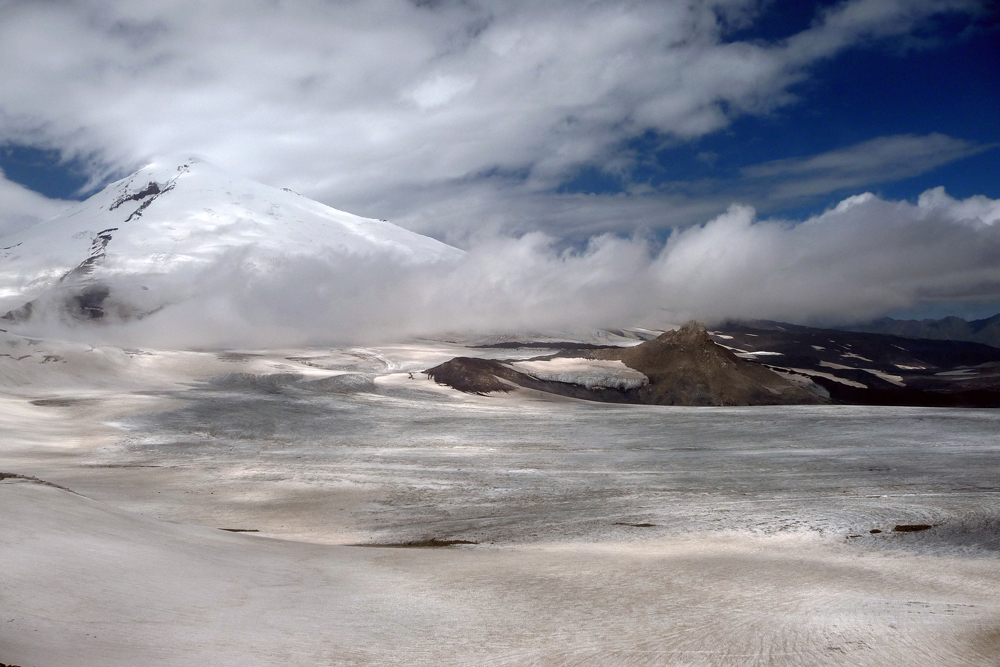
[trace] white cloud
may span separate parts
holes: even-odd
[[[731,317],[763,318],[827,322],[855,321],[881,315],[890,310],[943,301],[1000,300],[1000,224],[1000,201],[979,197],[957,201],[938,188],[924,193],[917,203],[885,201],[869,193],[848,198],[829,211],[799,224],[776,221],[756,221],[752,208],[736,207],[705,225],[694,227],[674,235],[658,260],[657,274],[663,285],[670,286],[670,308],[712,319]]]
[[[457,96],[473,87],[476,79],[451,76],[437,75],[433,76],[419,85],[410,96],[417,105],[424,110],[442,106],[450,102]]]
[[[419,230],[475,230],[479,218],[440,216],[443,209],[476,209],[477,201],[489,200],[495,224],[524,226],[522,199],[532,198],[530,226],[555,228],[566,200],[541,197],[580,163],[601,164],[620,159],[611,149],[646,128],[685,139],[717,130],[742,113],[762,113],[793,100],[788,87],[806,77],[809,66],[846,48],[908,33],[935,12],[972,6],[965,0],[856,0],[835,5],[803,32],[777,44],[726,43],[724,28],[749,22],[761,4],[755,0],[571,2],[413,2],[390,0],[272,2],[264,0],[68,2],[6,2],[0,7],[0,139],[53,146],[88,160],[99,155],[109,168],[136,167],[154,154],[197,151],[223,166],[273,185],[286,186],[340,208],[378,217],[392,216]],[[480,178],[483,173],[518,174],[518,179]],[[657,223],[650,215],[640,225]]]
[[[976,195],[963,200],[956,200],[948,195],[942,186],[923,192],[918,199],[918,206],[922,209],[935,212],[955,222],[971,221],[971,224],[994,225],[1000,221],[1000,200],[993,200],[981,195]]]
[[[936,133],[923,136],[909,134],[875,138],[852,146],[805,158],[782,159],[742,169],[743,174],[751,180],[770,182],[771,188],[768,197],[774,199],[793,199],[878,183],[897,181],[924,173],[938,166],[990,149],[995,146],[982,146]]]
[[[60,213],[70,206],[72,202],[50,199],[41,195],[7,179],[0,170],[0,237],[26,228],[43,220],[54,216]]]
[[[772,44],[725,41],[726,29],[751,23],[762,4],[758,0],[526,2],[363,0],[350,1],[70,1],[0,3],[0,140],[52,147],[91,163],[95,181],[111,170],[135,167],[154,155],[192,151],[267,184],[286,186],[341,209],[382,218],[471,248],[457,268],[436,271],[320,258],[278,266],[266,275],[248,274],[234,256],[174,288],[193,298],[125,328],[88,329],[79,336],[114,335],[172,342],[291,342],[302,339],[366,340],[455,329],[504,330],[611,326],[687,318],[766,317],[804,321],[846,321],[940,299],[1000,299],[1000,203],[982,196],[956,201],[939,188],[924,193],[916,205],[861,195],[801,224],[758,219],[750,207],[728,207],[733,194],[554,195],[553,188],[582,164],[622,168],[621,141],[649,129],[683,140],[723,128],[740,114],[762,114],[795,100],[791,87],[807,77],[811,66],[849,48],[910,34],[934,13],[975,8],[965,0],[852,0],[835,4],[799,34]],[[987,148],[942,135],[884,137],[816,156],[771,162],[746,169],[744,182],[762,186],[761,205],[911,176]],[[63,207],[0,178],[0,235]],[[641,233],[708,221],[674,234],[662,248]],[[565,250],[565,238],[590,239],[582,250]],[[623,239],[601,233],[639,233]]]
[[[641,238],[597,236],[581,249],[562,249],[556,239],[538,233],[479,241],[455,264],[404,266],[390,259],[354,258],[340,254],[274,261],[266,272],[247,264],[238,252],[223,256],[206,268],[159,279],[158,296],[175,303],[141,321],[128,324],[73,327],[37,320],[25,332],[135,345],[289,345],[297,343],[370,342],[453,332],[552,331],[676,323],[692,317],[713,321],[729,318],[766,318],[809,323],[842,323],[870,318],[892,310],[941,301],[1000,301],[1000,201],[977,197],[959,201],[937,188],[924,193],[917,204],[884,200],[870,194],[851,197],[825,213],[798,224],[777,220],[757,220],[752,208],[736,206],[707,223],[676,232],[663,247]],[[111,275],[112,291],[134,288],[134,277],[117,287]]]

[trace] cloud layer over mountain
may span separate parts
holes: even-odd
[[[719,130],[741,115],[766,113],[796,100],[791,87],[807,79],[811,67],[847,49],[909,38],[931,18],[949,12],[973,12],[979,5],[971,0],[851,0],[820,11],[806,29],[775,41],[729,39],[757,19],[769,5],[758,0],[527,2],[372,0],[357,2],[235,0],[159,2],[144,0],[89,2],[0,2],[0,140],[52,147],[89,162],[96,183],[114,169],[131,170],[164,153],[196,151],[224,167],[269,184],[287,186],[338,208],[393,220],[418,231],[457,240],[484,228],[585,235],[594,229],[626,231],[702,222],[730,202],[661,198],[624,204],[616,197],[565,198],[552,191],[583,163],[613,172],[629,165],[620,143],[650,130],[678,142]],[[937,147],[924,161],[931,165],[968,153],[971,147],[954,140]]]
[[[674,322],[687,318],[764,317],[823,322],[861,319],[921,303],[1000,301],[997,202],[980,196],[957,202],[939,189],[926,192],[917,204],[860,194],[805,222],[759,219],[747,203],[798,202],[818,194],[858,192],[993,149],[994,145],[927,130],[855,135],[839,148],[736,167],[729,190],[681,173],[666,189],[627,181],[608,194],[583,194],[560,189],[583,167],[627,175],[644,157],[623,147],[640,136],[679,146],[797,103],[813,71],[843,53],[860,48],[920,48],[933,38],[935,21],[983,12],[977,0],[854,0],[818,4],[814,17],[786,33],[762,39],[748,32],[773,4],[763,0],[553,0],[548,2],[453,0],[274,1],[270,0],[0,2],[0,142],[51,148],[87,167],[93,185],[163,154],[198,152],[222,167],[276,187],[285,186],[342,210],[382,218],[470,249],[464,260],[447,270],[323,259],[279,263],[266,272],[249,272],[239,254],[227,255],[187,283],[164,285],[180,304],[126,329],[139,339],[344,339],[468,329],[506,330]],[[47,200],[0,176],[0,235],[57,212],[65,203]]]
[[[924,193],[917,204],[886,201],[869,194],[851,197],[823,214],[799,224],[756,219],[752,208],[737,206],[704,225],[677,232],[662,247],[644,239],[596,236],[582,249],[560,249],[554,238],[537,233],[479,243],[457,261],[428,265],[404,265],[388,257],[346,256],[338,252],[272,259],[264,270],[242,251],[227,252],[199,270],[150,285],[171,305],[143,320],[119,325],[69,325],[54,318],[36,320],[21,331],[122,344],[162,345],[268,345],[341,342],[360,343],[442,333],[545,331],[678,323],[694,316],[708,321],[742,317],[829,323],[865,319],[924,300],[1000,300],[1000,201],[979,197],[957,201],[938,188]],[[120,290],[134,289],[134,278],[124,277]]]

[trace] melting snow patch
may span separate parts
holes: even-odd
[[[902,376],[894,375],[873,369],[860,369],[879,377],[879,378],[897,386],[905,386]]]
[[[639,388],[648,384],[648,378],[643,374],[627,366],[619,360],[594,360],[582,358],[557,358],[549,360],[511,362],[510,367],[540,380],[561,382],[581,385],[591,389],[604,388],[611,388],[623,390]]]
[[[821,377],[849,386],[864,389],[868,389],[867,385],[851,380],[839,377],[830,373],[821,372],[810,369],[794,368],[788,368],[787,370],[800,373],[806,375],[816,377]]]

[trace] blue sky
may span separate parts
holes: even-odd
[[[978,194],[1000,198],[1000,110],[1000,33],[995,22],[946,16],[926,29],[925,41],[911,46],[877,44],[861,45],[817,65],[808,80],[790,88],[798,101],[767,114],[741,116],[725,128],[683,143],[654,132],[626,141],[621,150],[638,152],[640,165],[624,173],[609,173],[593,166],[582,166],[576,177],[561,185],[563,191],[614,193],[627,188],[630,183],[647,182],[657,188],[731,192],[755,202],[762,213],[802,218],[821,211],[844,197],[867,189],[893,199],[913,199],[931,187],[944,186],[951,195],[963,198]],[[747,182],[740,170],[770,161],[807,158],[886,136],[942,134],[968,142],[970,146],[939,166],[929,154],[919,174],[897,178],[872,174],[867,181],[798,200],[767,202],[742,189],[761,185]],[[779,2],[750,29],[740,31],[738,37],[753,40],[784,36],[802,29],[813,15],[805,10],[809,3]],[[794,21],[782,13],[794,8]]]
[[[26,144],[9,143],[0,152],[0,167],[7,178],[49,198],[79,200],[86,198],[89,192],[81,190],[89,183],[85,166],[76,161],[63,161],[58,150],[36,148]]]
[[[272,185],[288,186],[332,206],[392,221],[467,248],[485,237],[539,232],[578,248],[599,234],[636,235],[662,242],[676,230],[706,224],[735,204],[753,206],[758,220],[806,221],[854,195],[870,191],[886,202],[909,202],[914,217],[931,215],[916,205],[921,193],[944,186],[950,219],[973,208],[988,219],[1000,194],[1000,26],[994,4],[972,0],[704,0],[700,2],[416,2],[381,0],[336,5],[315,0],[291,5],[221,1],[164,7],[152,2],[14,3],[0,7],[0,90],[0,230],[10,231],[58,209],[62,200],[78,199],[162,154],[196,153],[228,169]],[[913,286],[892,314],[983,314],[999,307],[989,276],[962,292],[942,278]]]
[[[682,139],[653,130],[626,137],[614,150],[634,163],[626,169],[604,169],[601,164],[576,164],[554,188],[556,192],[614,194],[645,186],[667,192],[722,194],[753,202],[763,214],[797,217],[808,216],[863,188],[896,199],[912,199],[928,188],[943,185],[952,196],[965,197],[977,194],[1000,198],[1000,123],[996,122],[1000,101],[1000,77],[995,75],[1000,61],[1000,33],[995,15],[948,12],[936,15],[905,41],[861,43],[816,64],[807,79],[788,88],[795,101],[763,115],[739,115],[726,127],[694,138]],[[888,136],[941,134],[969,143],[969,151],[958,151],[940,164],[929,154],[917,175],[881,179],[872,174],[868,181],[795,200],[769,201],[751,190],[761,187],[740,170],[776,160],[802,159]],[[63,156],[59,148],[41,148],[12,139],[0,149],[0,167],[9,179],[51,198],[80,199],[133,165],[120,165],[95,183],[84,159]],[[782,0],[765,4],[752,23],[723,33],[724,40],[770,43],[785,39],[808,28],[821,10],[839,3]]]

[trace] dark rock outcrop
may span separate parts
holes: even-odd
[[[449,361],[424,371],[431,379],[439,383],[467,393],[484,394],[492,392],[507,392],[514,388],[514,383],[501,381],[500,376],[504,374],[500,364],[491,360],[467,357],[457,357]]]
[[[680,329],[633,347],[596,349],[592,346],[562,351],[560,355],[619,361],[649,378],[648,385],[634,389],[590,388],[574,383],[539,379],[513,369],[503,361],[465,357],[458,357],[424,372],[435,381],[465,392],[482,394],[521,387],[571,397],[604,402],[697,406],[724,406],[802,404],[814,404],[826,402],[822,395],[795,384],[763,366],[742,360],[712,341],[703,325],[691,322]]]
[[[868,323],[845,327],[844,330],[870,333],[885,334],[913,338],[975,342],[1000,348],[1000,314],[984,319],[968,321],[962,318],[952,316],[939,319],[909,320],[898,320],[886,317]]]
[[[667,332],[655,339],[633,347],[598,351],[592,356],[605,359],[617,359],[648,377],[650,384],[638,390],[639,402],[662,405],[753,405],[814,404],[826,402],[820,395],[792,383],[764,366],[740,359],[731,352],[715,343],[701,324],[690,322],[675,331]]]
[[[722,323],[710,334],[738,353],[754,357],[756,362],[779,370],[808,376],[828,390],[834,403],[850,404],[935,407],[1000,407],[1000,349],[979,343],[953,340],[936,340],[808,327],[779,322],[755,321]]]
[[[49,313],[68,321],[99,321],[110,315],[113,319],[124,321],[143,318],[152,312],[142,311],[129,303],[114,299],[109,285],[101,281],[86,280],[67,284],[60,284],[33,300],[0,316],[0,320],[4,320],[18,323],[30,320],[39,312]]]
[[[507,392],[519,387],[572,398],[615,403],[642,403],[634,390],[623,390],[603,387],[589,388],[580,384],[540,379],[513,369],[505,361],[468,357],[458,357],[423,372],[429,377],[439,383],[467,393],[484,394],[495,392]]]

